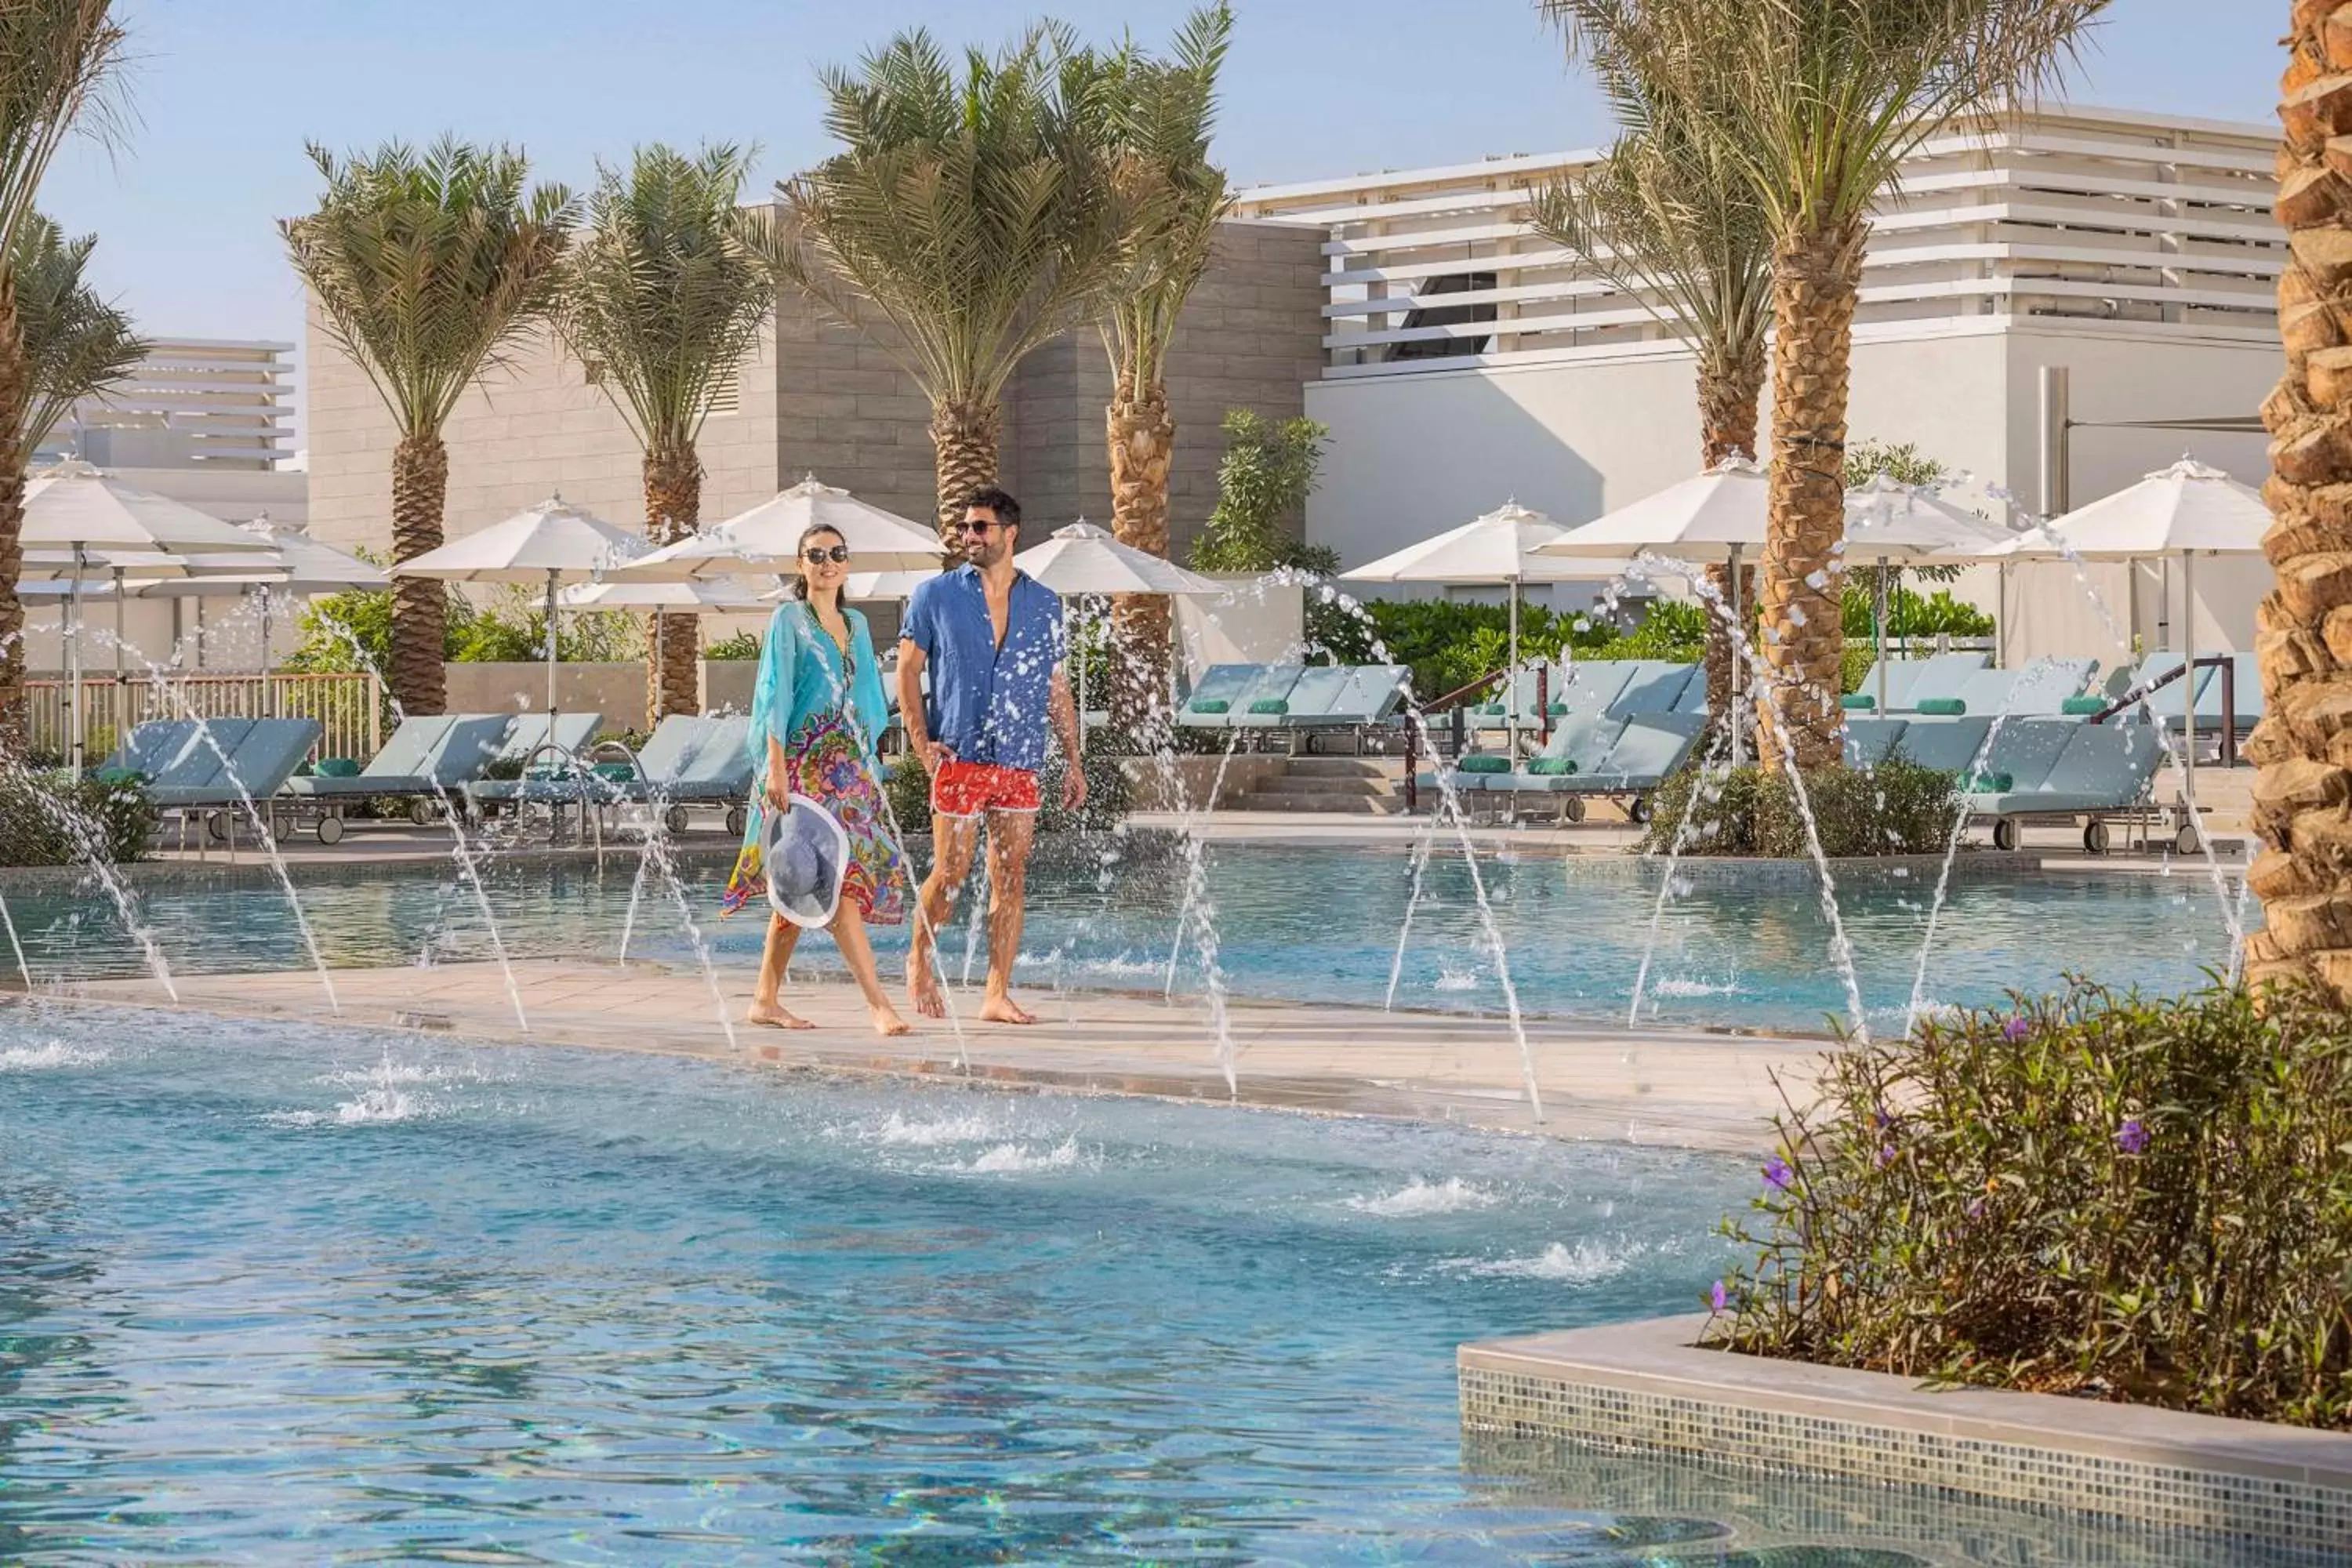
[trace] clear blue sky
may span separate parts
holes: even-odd
[[[121,0],[136,59],[125,88],[129,114],[120,146],[68,145],[52,172],[42,203],[73,231],[100,234],[95,276],[151,331],[202,336],[298,338],[301,306],[271,220],[306,209],[317,186],[302,144],[312,138],[338,149],[443,132],[522,144],[544,175],[584,185],[599,154],[614,158],[640,141],[746,140],[762,147],[765,175],[786,174],[825,153],[812,80],[817,64],[850,60],[899,27],[924,25],[950,42],[998,40],[1038,15],[1058,15],[1101,40],[1130,28],[1145,40],[1163,37],[1190,7],[1190,0],[1063,0],[1057,5],[979,0],[850,4],[770,0]],[[1219,147],[1237,182],[1285,181],[1591,144],[1607,138],[1606,113],[1586,83],[1570,73],[1530,0],[1239,0]],[[2286,0],[2116,0],[2067,97],[2090,103],[2270,122]]]

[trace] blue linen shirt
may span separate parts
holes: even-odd
[[[969,563],[919,584],[908,605],[900,635],[924,653],[930,680],[925,712],[930,738],[946,744],[959,760],[1033,771],[1041,768],[1046,756],[1051,673],[1068,657],[1066,632],[1060,602],[1054,593],[1017,568],[1010,595],[1004,643],[999,648],[978,568]]]

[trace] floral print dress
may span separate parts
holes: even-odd
[[[856,609],[843,609],[852,637],[845,654],[803,602],[786,602],[773,615],[761,658],[748,740],[756,765],[745,837],[721,900],[722,914],[732,914],[749,902],[766,900],[763,851],[770,738],[779,741],[789,776],[784,788],[819,802],[841,822],[852,849],[842,894],[868,924],[898,924],[904,920],[907,887],[902,856],[889,830],[877,775],[876,742],[887,718],[883,689],[866,617]]]

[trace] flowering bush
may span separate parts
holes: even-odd
[[[31,772],[10,769],[0,772],[0,866],[52,866],[71,864],[95,856],[122,863],[141,858],[160,818],[142,782],[134,776],[86,776],[78,781],[66,772]]]
[[[2184,999],[2144,1000],[2080,984],[2059,998],[1924,1022],[1906,1038],[1846,1046],[1829,1060],[1814,1105],[1780,1117],[1780,1148],[1762,1169],[1752,1218],[1727,1222],[1728,1234],[1757,1247],[1755,1266],[1711,1289],[1710,1345],[1936,1380],[2057,1392],[2319,1426],[2352,1427],[2352,1022],[2304,992],[2213,988]]]

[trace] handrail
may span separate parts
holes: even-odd
[[[2234,766],[2237,759],[2234,691],[2235,658],[2228,655],[2212,655],[2191,659],[2151,681],[2133,689],[2088,719],[2089,723],[2101,724],[2116,714],[2144,703],[2148,695],[2187,677],[2191,670],[2201,668],[2219,668],[2222,681],[2220,754],[2224,765]],[[2193,692],[2184,702],[2184,726],[2189,742],[2193,747],[2196,721]]]

